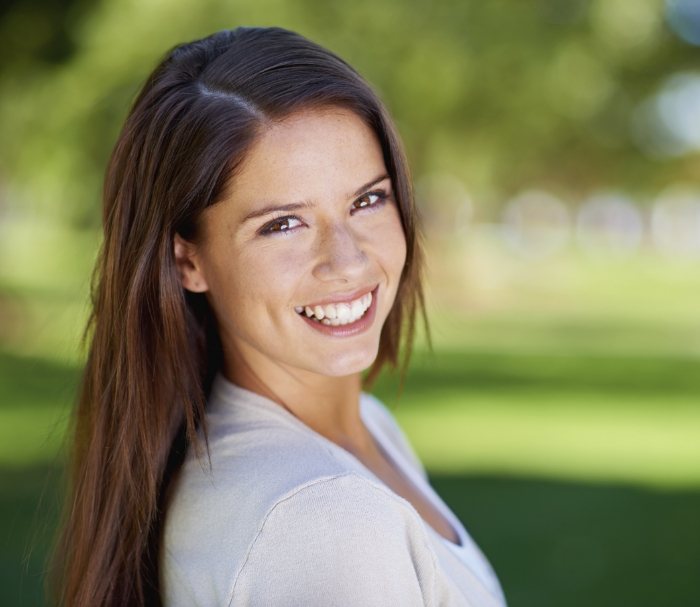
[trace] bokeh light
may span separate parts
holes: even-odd
[[[658,250],[666,254],[683,257],[700,257],[700,189],[697,185],[692,187],[687,185],[675,185],[661,192],[654,203],[651,218],[651,232],[653,241]]]
[[[473,202],[464,185],[456,176],[445,173],[430,173],[416,180],[415,187],[415,196],[421,212],[424,225],[429,234],[439,237],[445,237],[454,236],[463,237],[467,235],[473,218],[474,210]]]
[[[700,72],[685,72],[673,74],[664,81],[657,93],[640,105],[634,117],[633,126],[636,138],[642,149],[653,156],[669,157],[686,155],[700,150]]]
[[[570,220],[568,211],[564,203],[553,195],[542,191],[528,191],[520,194],[506,203],[503,214],[502,235],[505,241],[513,250],[526,257],[532,257],[536,258],[550,256],[560,251],[567,243],[570,231]]]
[[[700,3],[696,0],[666,0],[666,19],[671,29],[684,41],[692,45],[700,46]]]
[[[583,203],[578,210],[576,218],[576,235],[578,244],[588,253],[597,255],[628,256],[636,252],[642,241],[644,230],[643,220],[639,209],[628,197],[621,193],[600,193],[592,196]]]

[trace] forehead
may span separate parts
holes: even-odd
[[[343,191],[354,191],[358,186],[358,182],[363,183],[385,169],[382,149],[374,132],[355,112],[342,108],[333,107],[300,111],[284,119],[265,125],[237,171],[231,183],[233,196],[255,194],[278,198],[305,198],[334,190]]]

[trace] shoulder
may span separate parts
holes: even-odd
[[[284,496],[314,480],[340,475],[348,471],[347,463],[340,460],[332,450],[308,434],[282,420],[257,414],[245,417],[241,415],[220,419],[210,416],[208,447],[199,457],[191,447],[179,473],[168,512],[168,520],[178,520],[180,529],[189,529],[200,524],[200,512],[206,511],[212,514],[208,523],[210,527],[217,525],[218,519],[234,518],[239,522],[236,526],[241,529],[254,523]],[[220,523],[228,525],[228,520]]]
[[[422,541],[427,539],[416,513],[407,503],[381,484],[352,472],[316,479],[294,489],[277,501],[267,514],[256,539],[260,539],[264,532],[268,536],[276,525],[283,525],[286,535],[295,536],[300,529],[305,538],[330,534],[346,533],[359,539],[363,537],[376,537],[375,532],[388,532],[389,543],[396,539],[390,532],[412,530],[417,532],[414,539]]]
[[[239,570],[267,515],[281,501],[307,485],[347,473],[349,469],[332,452],[297,429],[277,420],[258,415],[250,419],[214,420],[209,437],[209,459],[206,452],[198,458],[191,449],[178,475],[165,516],[161,555],[161,579],[167,605],[225,604],[235,572]],[[178,597],[185,595],[184,588],[192,595],[203,597],[201,602],[178,602]]]
[[[228,504],[204,504],[190,512],[189,520],[168,517],[161,559],[161,579],[165,605],[286,605],[317,604],[345,606],[350,604],[423,606],[435,586],[436,560],[424,528],[416,512],[382,485],[352,472],[314,478],[287,490],[254,516],[244,513],[251,496]]]
[[[266,601],[273,605],[314,604],[338,605],[359,604],[388,605],[425,605],[432,592],[436,564],[425,531],[414,511],[383,486],[353,472],[316,480],[297,488],[278,501],[265,518],[234,581],[232,592],[233,604],[257,605]]]
[[[262,518],[252,537],[245,534],[245,550],[236,545],[236,533],[226,529],[200,537],[196,554],[174,553],[166,548],[161,557],[161,582],[163,605],[167,607],[190,607],[214,605],[260,607],[296,607],[300,605],[335,607],[358,605],[377,607],[423,607],[470,605],[444,573],[418,514],[406,503],[382,485],[354,473],[311,480],[280,496]],[[198,516],[206,523],[214,513],[203,511]]]
[[[331,546],[350,545],[358,558],[369,550],[374,551],[378,563],[387,555],[406,553],[407,539],[423,555],[428,541],[418,516],[409,505],[380,484],[363,475],[354,459],[330,447],[284,419],[257,414],[243,419],[228,416],[211,424],[209,461],[206,455],[197,458],[191,450],[183,465],[166,512],[161,554],[162,582],[167,605],[180,605],[176,598],[187,595],[203,597],[199,603],[188,598],[186,604],[226,604],[235,579],[244,587],[256,576],[264,562],[270,563],[271,551],[279,558],[298,553],[310,539],[317,549],[316,558],[330,563]],[[387,541],[375,546],[370,540],[387,536]]]
[[[306,578],[308,588],[322,588],[324,576],[335,577],[335,568],[360,573],[366,580],[376,580],[376,575],[395,577],[394,567],[403,572],[397,592],[410,587],[415,596],[421,594],[435,567],[426,532],[417,513],[406,502],[363,472],[356,460],[325,444],[273,407],[264,411],[244,404],[235,408],[210,410],[209,459],[188,453],[166,512],[161,555],[161,578],[165,605],[191,605],[228,604],[235,584],[236,596],[249,597],[233,603],[254,605],[270,588],[264,582],[273,570],[280,590],[292,579]],[[310,597],[299,597],[295,604],[318,604]],[[411,605],[402,596],[392,604]],[[357,581],[349,580],[347,590],[357,585]],[[323,579],[308,579],[308,575],[320,575]],[[281,600],[265,604],[288,604]],[[365,592],[378,592],[374,585]],[[363,604],[351,600],[342,604]]]
[[[241,414],[220,420],[210,416],[211,420],[207,451],[198,457],[191,448],[181,469],[172,505],[173,514],[194,509],[201,513],[201,509],[234,512],[237,520],[247,523],[263,515],[284,496],[311,482],[340,475],[348,471],[347,462],[340,459],[334,451],[308,433],[280,418],[266,416],[257,413],[246,416]]]

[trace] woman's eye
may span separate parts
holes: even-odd
[[[264,226],[260,232],[263,235],[269,235],[271,234],[288,232],[302,223],[301,220],[294,216],[286,216],[274,220]]]
[[[388,194],[383,191],[373,191],[365,194],[359,198],[355,202],[355,209],[367,208],[368,207],[378,206],[384,203],[388,198]]]

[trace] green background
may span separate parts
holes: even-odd
[[[0,12],[0,230],[0,605],[42,605],[42,575],[61,497],[62,442],[84,355],[78,344],[86,317],[89,277],[100,237],[100,184],[107,158],[130,102],[150,69],[171,45],[236,25],[279,25],[299,31],[344,56],[378,88],[396,119],[413,167],[426,228],[428,301],[435,345],[431,353],[421,333],[403,393],[397,397],[397,377],[382,376],[375,392],[390,406],[427,467],[436,489],[454,510],[494,565],[511,606],[700,606],[700,394],[699,351],[700,252],[664,250],[652,236],[654,206],[669,187],[698,191],[698,149],[669,152],[650,108],[675,74],[697,74],[699,49],[678,37],[670,27],[669,4],[657,0],[327,1],[55,1],[6,2]],[[565,229],[535,220],[530,235],[536,243],[565,234],[553,250],[514,248],[504,236],[508,203],[522,191],[547,191],[572,218],[579,218],[590,196],[609,191],[628,198],[643,220],[637,245],[626,248],[604,232],[590,241],[579,239],[572,219]]]

